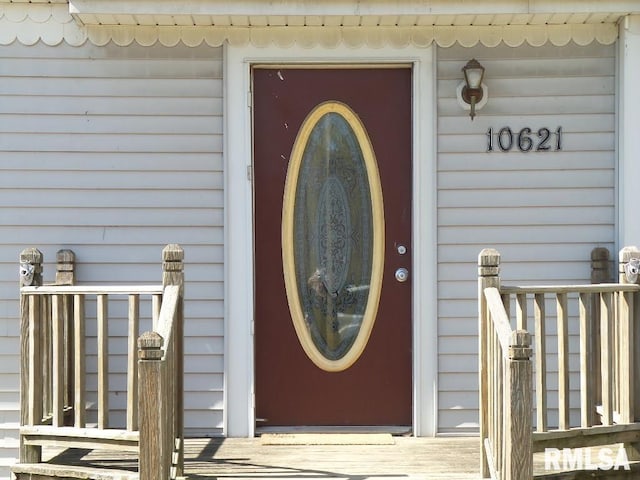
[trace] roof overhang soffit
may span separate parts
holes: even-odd
[[[158,25],[273,26],[436,26],[578,24],[615,23],[620,16],[640,10],[639,2],[635,0],[619,1],[576,0],[570,1],[546,0],[477,0],[473,2],[453,2],[449,0],[297,0],[196,0],[180,2],[168,0],[69,0],[69,12],[85,24]]]
[[[454,2],[443,0],[323,0],[196,0],[180,2],[165,0],[57,0],[41,3],[7,0],[0,0],[0,45],[16,40],[29,45],[41,40],[47,44],[68,43],[77,46],[87,41],[100,46],[111,41],[122,46],[135,42],[143,45],[158,43],[169,46],[179,43],[194,46],[205,43],[214,47],[223,43],[288,46],[292,44],[334,46],[343,43],[353,46],[365,44],[375,46],[412,44],[425,47],[434,42],[442,46],[449,46],[457,42],[465,47],[480,43],[490,46],[503,42],[514,47],[526,42],[532,45],[541,45],[548,42],[559,45],[574,41],[579,44],[615,42],[617,35],[617,23],[621,18],[638,10],[639,1],[609,1],[505,0],[465,2]]]

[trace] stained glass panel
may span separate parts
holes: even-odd
[[[312,114],[302,127],[291,162],[295,162],[288,174],[296,173],[295,183],[288,177],[286,194],[293,198],[284,205],[290,207],[290,229],[283,236],[283,249],[292,252],[288,257],[293,263],[294,280],[290,278],[287,291],[297,333],[306,350],[312,349],[330,364],[353,357],[340,365],[350,365],[360,355],[373,325],[379,294],[381,255],[380,244],[382,211],[376,211],[377,200],[381,202],[375,159],[365,132],[357,117],[347,107],[335,102]],[[376,186],[376,195],[372,195],[371,180]],[[371,297],[372,280],[376,288]],[[361,345],[352,352],[358,340]]]

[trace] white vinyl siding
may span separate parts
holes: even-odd
[[[613,255],[615,239],[615,47],[594,44],[584,47],[571,44],[564,47],[545,46],[536,48],[525,45],[515,48],[505,46],[464,48],[458,46],[438,49],[438,156],[437,160],[438,230],[439,432],[476,432],[478,423],[477,294],[477,255],[484,248],[496,248],[502,255],[502,276],[506,284],[535,283],[590,283],[590,252],[595,247],[607,247]],[[536,130],[545,126],[553,132],[560,126],[563,132],[561,151],[523,153],[514,148],[509,153],[500,151],[494,136],[494,152],[487,153],[487,130],[491,127],[496,132],[508,126],[516,135],[524,126]],[[462,80],[461,69],[470,58],[476,58],[486,69],[484,82],[490,91],[488,101],[473,122],[456,101],[456,88]],[[549,390],[556,389],[553,376],[549,380]],[[550,406],[554,405],[552,390],[549,397]],[[555,346],[550,342],[549,351],[554,352]]]
[[[161,283],[161,250],[166,243],[180,243],[185,251],[185,336],[185,426],[187,436],[220,434],[223,424],[223,172],[222,149],[222,48],[175,46],[91,46],[23,46],[16,43],[0,48],[0,406],[12,412],[3,422],[18,422],[19,384],[18,253],[31,245],[45,253],[45,282],[54,281],[56,250],[69,247],[76,253],[78,283]],[[126,361],[123,337],[126,333],[123,308],[115,307],[110,325],[110,362],[113,370],[111,403],[113,424],[123,422]],[[88,369],[95,371],[95,357],[89,359]],[[89,355],[95,355],[95,346],[87,345]],[[90,377],[88,387],[96,384]]]

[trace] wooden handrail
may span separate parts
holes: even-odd
[[[42,457],[41,446],[53,442],[63,447],[95,444],[97,449],[102,442],[112,447],[121,442],[123,447],[129,449],[136,445],[141,457],[139,477],[167,480],[181,475],[183,468],[183,308],[183,249],[174,243],[163,250],[163,280],[161,285],[73,285],[75,255],[68,249],[59,254],[56,279],[64,285],[42,285],[42,254],[35,249],[24,250],[20,255],[22,280],[21,292],[21,426],[20,462],[39,463]],[[109,347],[110,300],[122,304],[122,300],[126,300],[127,338],[127,396],[125,429],[113,429],[109,424]],[[148,320],[161,344],[159,374],[152,379],[157,386],[151,390],[141,387],[150,381],[145,369],[150,359],[139,353],[140,306],[141,298],[150,305]],[[95,427],[87,425],[86,364],[86,324],[95,323],[97,354],[97,409],[93,412]],[[138,435],[138,431],[149,431],[149,421],[154,425],[161,424],[164,432],[161,443],[155,436]],[[157,392],[163,392],[162,406],[150,409],[140,406]],[[161,460],[166,466],[163,476],[157,476],[151,462],[143,461],[143,457]],[[88,302],[96,316],[90,319],[86,315]]]
[[[493,286],[484,290],[484,294],[486,299],[490,315],[496,334],[501,345],[501,350],[505,358],[509,358],[508,353],[512,345],[513,336],[509,318],[506,312],[499,290]]]
[[[163,290],[162,284],[156,285],[113,285],[109,286],[99,285],[81,285],[65,286],[55,285],[33,286],[24,286],[20,289],[22,294],[33,295],[129,295],[147,295],[162,294]]]
[[[532,406],[532,374],[530,336],[526,330],[513,330],[498,287],[488,287],[481,290],[486,304],[486,311],[481,320],[487,326],[483,329],[485,336],[481,341],[487,346],[482,350],[486,358],[481,358],[481,364],[485,364],[489,370],[488,387],[480,390],[486,393],[482,401],[488,408],[483,408],[487,418],[488,429],[482,441],[489,474],[496,480],[531,480],[533,473],[531,426]]]
[[[175,383],[175,336],[178,320],[178,311],[180,296],[180,286],[166,286],[157,331],[147,332],[140,336],[138,340],[139,356],[139,410],[141,415],[140,428],[140,480],[148,480],[176,478],[175,466],[172,464],[174,451],[176,451],[176,440],[181,441],[181,436],[177,434],[175,416],[178,394]]]
[[[636,373],[640,363],[640,285],[630,283],[626,276],[627,263],[640,257],[640,250],[627,247],[620,252],[619,283],[576,285],[545,285],[503,286],[499,276],[501,254],[491,249],[483,250],[479,257],[478,293],[480,373],[480,430],[483,449],[481,468],[482,475],[500,480],[530,479],[531,451],[540,451],[541,445],[552,445],[561,448],[623,442],[630,451],[640,452],[636,434],[640,417],[640,383]],[[594,249],[592,282],[608,278],[608,254],[602,249]],[[535,394],[536,432],[534,436],[530,425],[514,429],[513,421],[522,414],[527,418]],[[549,394],[557,395],[557,424],[550,427],[547,400]],[[570,394],[577,389],[580,395],[580,420],[570,417]],[[557,341],[557,369],[549,372],[547,343]],[[571,384],[569,357],[578,355],[580,383]],[[534,337],[535,378],[531,378],[529,330]],[[557,374],[557,393],[548,392],[547,377],[551,373]],[[515,456],[509,444],[514,441],[527,445]],[[569,342],[569,334],[574,335],[579,325],[579,342]],[[546,324],[555,320],[556,330],[550,335]],[[533,305],[533,322],[529,321],[528,305]],[[514,417],[514,408],[520,408],[520,414]],[[517,358],[522,360],[516,364],[509,361]],[[541,443],[532,448],[532,441]]]
[[[183,250],[177,245],[168,245],[163,252],[163,282],[165,286],[162,305],[154,331],[143,333],[138,340],[139,395],[140,433],[140,480],[167,480],[182,477],[184,469],[183,406],[183,330],[184,326],[183,299],[184,276],[183,271]]]
[[[523,286],[500,286],[500,293],[509,295],[528,294],[543,294],[547,293],[551,294],[588,293],[604,293],[627,292],[640,292],[640,285],[620,283],[608,283],[605,284],[561,285],[545,285]]]

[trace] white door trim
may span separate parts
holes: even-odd
[[[414,433],[419,436],[433,436],[437,430],[437,292],[436,153],[435,56],[433,47],[379,48],[364,47],[355,49],[344,46],[333,48],[316,47],[307,49],[297,46],[286,48],[225,45],[224,96],[225,140],[224,144],[225,212],[225,285],[224,289],[225,311],[224,434],[231,437],[253,436],[255,432],[253,347],[254,296],[253,247],[253,202],[251,178],[252,153],[251,84],[250,68],[252,64],[287,63],[313,64],[346,63],[400,63],[413,65],[413,264],[412,268],[413,282],[413,413]]]

